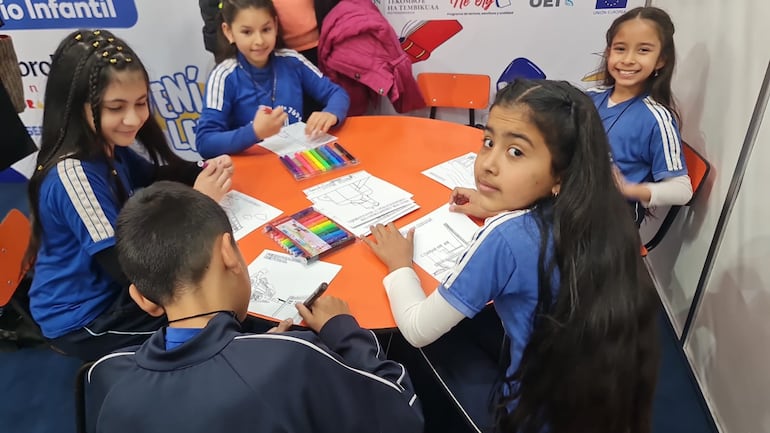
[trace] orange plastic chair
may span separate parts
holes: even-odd
[[[28,244],[31,233],[31,229],[29,221],[23,213],[16,209],[12,209],[0,223],[0,306],[4,306],[8,304],[19,285],[24,274],[22,271],[22,260]]]
[[[443,73],[419,73],[417,77],[417,82],[426,103],[431,109],[429,118],[436,119],[436,107],[459,108],[469,109],[469,126],[476,126],[475,119],[475,109],[486,109],[489,103],[490,89],[490,79],[488,75]]]
[[[693,194],[690,200],[685,206],[691,205],[698,196],[706,179],[711,171],[711,165],[706,159],[685,142],[682,142],[682,148],[688,172],[692,186]],[[647,251],[654,249],[662,240],[674,221],[682,206],[671,206],[663,221],[654,236],[644,245]]]

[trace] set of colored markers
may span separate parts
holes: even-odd
[[[355,236],[337,224],[325,215],[310,207],[292,215],[278,218],[267,224],[264,231],[284,249],[292,255],[305,258],[307,262],[311,262],[326,254],[339,248],[355,240]]]
[[[291,155],[281,155],[280,159],[282,163],[297,180],[304,179],[330,171],[358,163],[357,159],[354,157],[337,142],[332,145],[326,144],[298,152]]]

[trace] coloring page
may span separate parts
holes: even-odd
[[[305,134],[306,123],[302,122],[296,122],[282,128],[279,133],[263,140],[259,145],[266,148],[279,155],[293,154],[305,150],[314,148],[321,145],[335,141],[338,138],[327,133],[323,133],[315,137],[311,137]]]
[[[230,221],[232,227],[235,240],[239,240],[259,227],[283,213],[284,212],[264,202],[235,190],[231,190],[224,196],[220,202],[220,206],[224,209]]]
[[[286,254],[268,250],[264,250],[248,267],[252,291],[248,311],[281,320],[293,318],[295,325],[301,321],[295,306],[296,302],[304,302],[322,282],[330,283],[342,266],[322,261],[318,261],[306,265],[302,259]]]
[[[369,227],[374,224],[391,222],[419,208],[417,204],[412,200],[412,194],[388,182],[373,176],[365,171],[359,171],[323,183],[304,190],[306,195],[313,203],[315,208],[358,236],[369,234]]]
[[[473,236],[479,228],[467,215],[449,211],[448,205],[444,205],[425,216],[401,228],[401,233],[406,234],[410,228],[415,227],[413,261],[440,282],[448,274],[459,260],[460,256],[465,252]]]
[[[477,154],[472,152],[447,161],[421,172],[426,176],[438,182],[452,190],[457,187],[461,187],[475,189],[474,165]]]

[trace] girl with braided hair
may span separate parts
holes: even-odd
[[[128,283],[119,266],[114,249],[114,225],[121,207],[134,191],[161,179],[181,181],[188,184],[218,201],[229,189],[233,170],[231,160],[225,156],[200,164],[184,161],[173,153],[150,112],[148,73],[135,52],[122,40],[106,30],[80,30],[68,35],[55,51],[45,93],[42,139],[35,172],[30,180],[29,193],[32,222],[32,234],[25,258],[25,268],[34,272],[29,292],[31,313],[52,346],[67,354],[86,360],[92,360],[121,347],[140,343],[165,323],[165,317],[151,317],[138,308],[128,296]]]

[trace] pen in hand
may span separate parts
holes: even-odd
[[[322,282],[318,287],[303,303],[306,308],[311,309],[314,302],[325,292],[328,287],[328,283]]]

